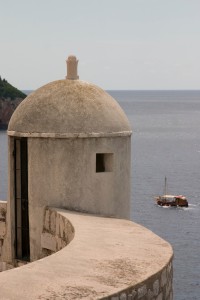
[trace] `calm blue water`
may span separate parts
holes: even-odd
[[[200,91],[110,91],[109,93],[119,102],[127,114],[133,128],[132,145],[132,218],[134,221],[144,225],[171,243],[174,249],[174,300],[200,300],[200,235],[199,231],[200,227],[200,134]],[[153,197],[158,194],[163,194],[164,180],[165,175],[168,179],[169,193],[176,194],[183,194],[187,196],[190,204],[188,208],[161,208],[155,205]],[[7,185],[7,140],[5,132],[0,132],[0,198],[5,200]]]

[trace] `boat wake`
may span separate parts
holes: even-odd
[[[160,207],[166,209],[170,209],[172,207],[168,206],[164,206],[158,205]]]
[[[173,209],[177,207],[166,206],[160,205],[158,204],[154,204],[157,206],[164,209]]]
[[[194,210],[196,205],[189,205],[188,207],[174,206],[168,206],[160,205],[156,204],[156,206],[157,206],[164,209],[170,209],[174,210],[176,209],[183,210],[187,210],[185,211],[190,210]],[[189,207],[190,206],[192,207]]]

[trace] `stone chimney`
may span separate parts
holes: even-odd
[[[70,55],[66,61],[67,65],[67,74],[66,79],[72,80],[76,80],[80,78],[79,77],[77,73],[78,60],[77,60],[75,56],[71,55]]]

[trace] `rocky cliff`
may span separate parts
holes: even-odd
[[[27,96],[22,92],[13,86],[0,76],[0,129],[7,129],[7,126],[12,115],[12,114],[21,101]]]

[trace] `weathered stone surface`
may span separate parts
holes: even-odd
[[[144,285],[138,289],[138,299],[142,298],[143,297],[147,294],[147,289],[146,285]]]
[[[0,258],[2,254],[2,253],[3,239],[0,239]]]
[[[9,270],[14,268],[15,267],[11,264],[6,263],[6,270]],[[24,265],[23,263],[22,265]]]
[[[50,229],[53,234],[55,234],[56,228],[56,214],[53,210],[53,212],[51,212],[50,217]]]
[[[44,229],[49,231],[50,229],[50,213],[48,209],[46,209],[45,212],[45,218],[44,225]]]
[[[62,216],[56,213],[57,212],[48,208],[47,207],[44,217],[44,230],[46,234],[46,236],[43,232],[43,238],[42,236],[43,242],[42,247],[49,250],[54,251],[58,251],[65,247],[72,239],[73,237],[73,231],[72,233],[73,228],[68,220]],[[54,240],[52,243],[52,237],[56,238],[55,239],[56,245],[55,247]]]
[[[5,262],[0,262],[0,272],[8,270],[7,269],[7,263]]]
[[[67,242],[61,239],[61,249],[65,247],[67,244]]]
[[[127,300],[127,296],[126,293],[122,293],[120,296],[120,300]]]
[[[56,240],[54,236],[51,235],[53,234],[47,233],[42,233],[41,238],[41,247],[47,249],[51,250],[52,251],[56,252],[57,249],[56,244]]]
[[[56,241],[56,250],[58,251],[62,249],[62,239],[59,237],[57,236],[55,237]]]
[[[45,85],[29,95],[18,107],[15,111],[9,123],[8,133],[12,131],[23,133],[70,133],[85,133],[89,134],[96,133],[102,133],[106,132],[113,133],[123,131],[131,131],[129,122],[124,112],[115,100],[107,93],[100,88],[90,83],[79,80],[56,80]]]
[[[156,299],[157,300],[163,300],[163,294],[161,292]]]
[[[2,262],[0,262],[0,272],[2,272]]]
[[[161,286],[162,288],[165,284],[166,286],[167,280],[167,275],[166,268],[162,271],[161,280]]]
[[[173,300],[173,292],[171,291],[170,293],[169,300]]]
[[[1,201],[0,199],[0,218],[6,219],[4,218],[6,218],[7,206],[7,201]]]
[[[65,220],[65,225],[64,234],[64,238],[68,244],[73,238],[74,234],[74,229],[73,227],[68,220]]]
[[[156,297],[159,293],[159,280],[157,279],[153,284],[153,292]]]
[[[59,218],[57,216],[56,221],[56,235],[59,236],[59,232],[60,228]]]
[[[136,299],[137,293],[137,291],[136,290],[132,290],[132,298],[135,299]]]
[[[148,300],[152,300],[154,296],[153,290],[152,292],[149,288],[148,293],[148,297],[147,295],[148,299]]]
[[[63,238],[64,237],[64,233],[65,227],[64,220],[62,216],[60,216],[59,219],[59,227],[60,231],[59,229],[60,235],[60,237]]]
[[[0,220],[0,238],[4,238],[6,231],[6,223],[5,222],[1,222]]]
[[[168,266],[167,265],[167,270],[168,276],[170,276],[172,271],[172,264],[170,262]]]
[[[167,281],[166,290],[166,297],[168,297],[171,291],[172,287],[171,281],[169,281],[168,283]]]

